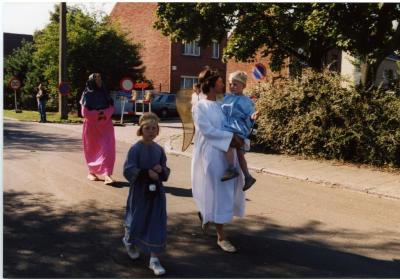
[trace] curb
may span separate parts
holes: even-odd
[[[334,183],[330,181],[321,179],[315,179],[305,176],[291,175],[287,173],[276,171],[272,171],[265,168],[254,167],[250,165],[248,167],[249,170],[274,176],[281,177],[303,181],[311,182],[323,185],[332,188],[336,188],[350,190],[356,192],[360,192],[378,197],[382,197],[396,200],[400,200],[400,197],[392,196],[378,193],[370,192],[369,189],[354,189],[352,186],[340,183]],[[192,154],[188,152],[176,151],[171,147],[171,139],[168,139],[164,145],[165,153],[177,156],[183,156],[188,158],[192,158]]]

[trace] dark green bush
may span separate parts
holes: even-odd
[[[370,91],[363,91],[351,86],[340,76],[332,72],[317,73],[310,71],[305,71],[302,76],[296,79],[289,79],[281,81],[279,85],[260,84],[250,90],[250,94],[258,96],[257,107],[260,113],[256,143],[264,149],[282,153],[303,155],[316,158],[335,159],[378,165],[400,166],[400,98],[396,92],[388,93],[378,88]]]

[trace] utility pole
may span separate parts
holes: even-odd
[[[66,17],[67,8],[66,7],[66,2],[60,2],[60,29],[59,52],[59,84],[67,80],[67,64],[66,60],[67,40]],[[59,94],[59,112],[62,119],[68,119],[68,115],[67,96],[63,94]]]

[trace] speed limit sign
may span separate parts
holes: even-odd
[[[12,89],[17,90],[21,87],[21,81],[16,77],[12,77],[10,80],[9,84]]]

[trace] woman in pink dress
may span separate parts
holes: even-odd
[[[115,137],[113,125],[111,117],[114,111],[113,100],[106,89],[99,73],[94,73],[90,75],[81,99],[82,110],[82,116],[84,117],[83,132],[83,144],[85,157],[89,171],[87,178],[92,181],[100,180],[98,176],[104,176],[104,183],[109,184],[113,183],[112,175],[114,166],[116,153],[115,146]]]

